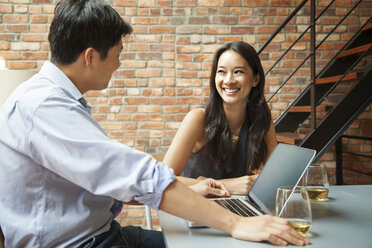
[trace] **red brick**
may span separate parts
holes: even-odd
[[[171,105],[175,103],[175,99],[172,97],[161,97],[155,98],[157,97],[151,97],[150,100],[150,104],[156,104],[167,105]]]
[[[153,113],[158,113],[162,112],[162,108],[161,106],[151,105],[140,105],[138,108],[138,112]]]
[[[224,0],[199,0],[198,3],[199,6],[216,7],[219,7],[224,6]]]
[[[239,24],[248,24],[255,25],[262,24],[264,23],[264,19],[263,17],[247,16],[241,16],[239,20]]]
[[[175,89],[171,88],[166,88],[164,91],[164,95],[167,96],[175,96]]]
[[[26,7],[25,13],[27,10],[27,6],[28,8],[28,13],[31,14],[41,14],[43,12],[42,7],[43,6],[37,5],[25,5],[25,9]],[[17,7],[18,6],[15,6],[15,10]],[[47,12],[48,11],[44,12],[47,13]]]
[[[131,119],[133,121],[144,121],[148,120],[148,116],[147,115],[139,114],[134,114]]]
[[[9,50],[10,48],[10,43],[8,42],[4,42],[0,41],[0,50]]]
[[[149,60],[161,60],[162,58],[162,54],[160,53],[140,53],[136,56],[138,56],[138,59]]]
[[[21,34],[20,39],[21,41],[32,42],[44,42],[48,41],[47,36],[47,34],[30,33],[24,33],[26,34]]]
[[[159,115],[150,115],[149,118],[150,121],[162,121],[163,120],[162,115],[158,114]]]
[[[141,122],[140,124],[140,128],[143,129],[164,129],[164,123],[154,122]]]
[[[131,119],[131,115],[127,114],[118,114],[117,117],[117,121],[129,121]]]
[[[176,100],[176,104],[201,104],[202,102],[201,103],[201,98],[197,97],[187,97],[185,98],[177,98]]]
[[[180,78],[196,78],[198,74],[198,72],[196,71],[177,71],[177,77]]]
[[[137,6],[137,0],[114,0],[114,5],[119,6]]]
[[[123,129],[123,127],[122,123],[108,122],[100,122],[100,125],[103,129],[108,130],[118,130]]]
[[[210,22],[210,20],[208,16],[203,16],[201,17],[198,16],[194,17],[189,17],[188,22],[188,24],[198,24],[196,25],[209,24]]]
[[[28,16],[26,15],[5,15],[3,18],[4,23],[18,23],[16,24],[23,23],[27,23],[28,21]]]
[[[225,6],[231,7],[234,6],[238,6],[236,7],[240,6],[240,0],[226,0],[225,2]]]
[[[152,32],[153,34],[158,33],[163,34],[166,33],[175,33],[175,29],[174,27],[164,26],[150,26],[149,30],[151,34]]]
[[[208,26],[204,28],[204,33],[207,34],[227,34],[229,33],[229,29],[228,26]],[[237,28],[233,27],[231,29],[231,34],[237,34],[232,31],[236,29]],[[253,31],[253,28],[252,29]]]
[[[34,23],[47,23],[48,21],[48,17],[44,16],[32,16],[31,22]]]
[[[286,6],[290,6],[291,4],[291,0],[269,0],[269,1],[268,5],[270,6],[281,7]]]
[[[212,23],[215,24],[232,25],[237,24],[238,19],[237,16],[213,16],[212,19]]]
[[[28,31],[29,27],[28,25],[6,25],[6,31],[19,33],[26,32]]]
[[[0,13],[12,13],[13,9],[12,11],[12,5],[2,4],[0,4]]]
[[[196,6],[196,0],[178,0],[175,2],[175,6],[180,7],[187,7]]]
[[[23,58],[31,60],[47,60],[48,58],[48,53],[46,52],[23,52],[22,55]]]
[[[33,69],[37,68],[37,64],[36,62],[28,61],[12,61],[8,63],[9,69]]]
[[[157,24],[158,22],[158,18],[156,17],[135,17],[131,19],[131,24],[133,25],[140,24],[144,24],[148,25],[153,24]]]
[[[136,51],[148,51],[148,45],[146,44],[130,44],[128,50],[129,51],[131,52]]]
[[[180,26],[182,27],[177,27],[177,34],[197,34],[202,33],[202,28],[199,26]],[[204,32],[205,34],[205,31]]]
[[[180,61],[185,61],[190,62],[192,61],[192,57],[191,55],[179,54],[177,56],[177,60]]]
[[[253,7],[267,6],[267,1],[259,0],[242,0],[242,6]]]
[[[125,101],[129,104],[148,104],[148,98],[142,97],[127,97]]]
[[[30,32],[33,33],[47,33],[48,31],[48,29],[46,25],[42,24],[33,24],[35,25],[31,25],[30,28]]]
[[[159,79],[150,79],[149,84],[150,87],[154,87],[169,86],[174,86],[175,84],[175,80],[172,78],[163,78]]]
[[[187,113],[189,111],[189,107],[185,106],[169,106],[164,108],[164,113]]]
[[[172,44],[153,44],[155,45],[150,45],[150,50],[153,51],[174,51],[174,45]]]
[[[105,120],[105,115],[99,115],[95,114],[91,116],[97,121],[101,121]]]
[[[35,4],[51,4],[51,0],[33,0],[31,1]]]
[[[137,69],[136,72],[136,77],[141,77],[148,78],[157,77],[161,76],[161,70],[149,69]]]

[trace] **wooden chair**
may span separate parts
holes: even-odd
[[[1,88],[0,95],[0,107],[2,106],[5,101],[14,89],[21,83],[28,79],[38,71],[31,69],[23,69],[21,70],[0,70],[0,76],[1,80],[0,87]]]
[[[0,248],[4,248],[4,237],[0,226]]]

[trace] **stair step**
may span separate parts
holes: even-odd
[[[372,23],[368,23],[368,25],[367,23],[365,27],[364,25],[364,29],[363,27],[362,31],[366,31],[367,30],[372,29]]]
[[[338,76],[333,76],[329,77],[316,79],[316,84],[322,84],[333,83],[338,82],[343,75],[336,75]],[[346,74],[342,81],[347,80],[355,79],[359,76],[358,75],[362,73],[363,72],[354,72]]]
[[[278,142],[295,145],[299,144],[299,143],[305,136],[304,134],[300,134],[288,132],[279,132],[281,133],[277,133],[276,135]]]
[[[346,50],[341,52],[337,57],[338,58],[346,57],[347,56],[356,54],[361,53],[369,49],[372,45],[372,43],[364,45],[361,46]]]
[[[287,112],[300,112],[311,113],[311,106],[296,106],[289,108]],[[320,105],[321,106],[317,106],[316,109],[317,112],[326,111],[328,111],[328,106]]]

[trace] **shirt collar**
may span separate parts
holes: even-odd
[[[48,61],[44,63],[44,64],[40,70],[39,73],[44,75],[53,83],[61,87],[67,91],[74,99],[78,101],[86,108],[90,109],[91,105],[89,104],[75,85],[64,73],[63,71],[59,69],[56,65]]]

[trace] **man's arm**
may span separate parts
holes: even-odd
[[[289,243],[300,245],[309,244],[309,240],[300,235],[295,231],[287,220],[267,215],[263,216],[251,217],[245,218],[238,216],[201,196],[194,192],[185,185],[176,179],[176,180],[167,187],[163,194],[163,197],[160,205],[160,209],[171,214],[223,231],[238,239],[254,241],[268,241],[277,245],[285,245]]]

